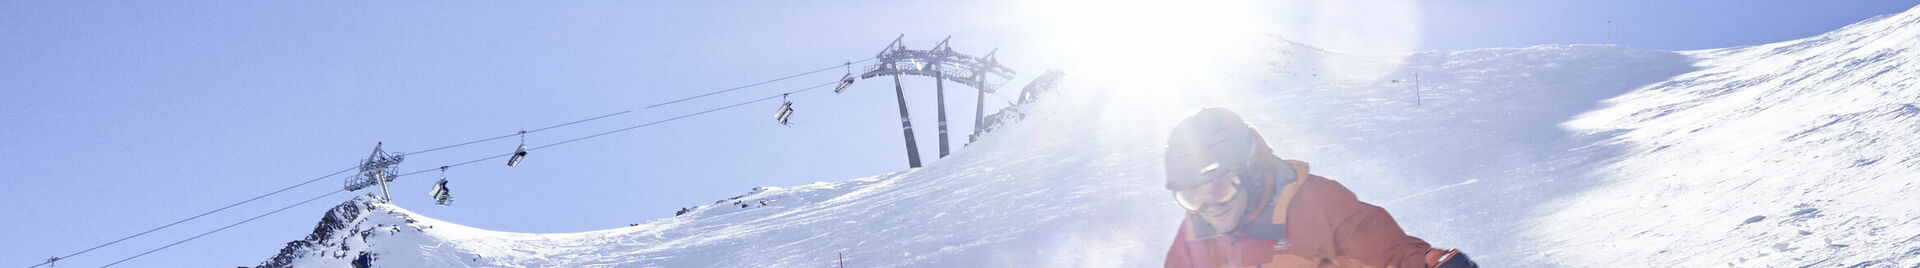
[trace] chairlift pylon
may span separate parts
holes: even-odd
[[[782,94],[783,102],[784,102],[775,115],[775,118],[780,125],[791,126],[790,117],[794,112],[792,108],[793,101],[787,100],[787,94]]]
[[[392,181],[398,174],[398,164],[404,160],[404,153],[388,153],[381,149],[384,143],[376,143],[376,147],[366,160],[362,162],[358,173],[347,178],[344,182],[344,191],[354,191],[368,187],[377,185],[381,187],[382,191],[380,196],[383,201],[390,200],[387,191],[386,182]]]
[[[450,194],[450,190],[446,185],[448,182],[445,173],[449,166],[441,166],[441,178],[433,187],[430,193],[438,205],[446,206],[450,206],[452,202],[452,197]]]
[[[523,130],[519,132],[521,139],[521,143],[507,164],[510,167],[516,167],[528,153],[529,148],[526,146],[525,142],[524,137],[527,132]]]

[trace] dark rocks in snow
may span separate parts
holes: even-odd
[[[749,192],[733,197],[716,201],[715,204],[725,203],[732,200],[732,204],[744,208],[751,208],[753,203],[757,203],[761,206],[767,206],[771,201],[766,199],[750,200],[744,200],[748,197],[761,193],[767,190],[765,187],[754,187]],[[683,215],[691,210],[683,208],[681,211],[676,213],[676,216]]]
[[[359,203],[354,201],[349,201],[336,206],[325,215],[309,235],[302,240],[288,242],[286,247],[273,257],[257,266],[257,268],[271,268],[290,267],[292,261],[301,256],[302,252],[313,249],[336,247],[343,251],[348,250],[344,243],[333,243],[330,238],[335,237],[338,232],[349,231],[350,223],[360,219],[362,209]]]
[[[358,268],[366,268],[375,267],[371,264],[376,258],[373,253],[369,252],[361,252],[359,256],[352,262],[353,267]]]
[[[375,224],[360,230],[369,216],[367,211],[373,208],[379,198],[368,195],[353,199],[336,206],[328,211],[310,234],[301,240],[289,242],[279,253],[255,267],[260,268],[269,268],[292,267],[299,258],[324,258],[328,257],[340,260],[352,258],[351,262],[358,267],[372,267],[371,262],[378,259],[376,255],[349,246],[349,239],[357,238],[363,242],[375,234],[377,229],[387,234],[393,234],[402,231],[401,226],[395,225]],[[407,215],[401,215],[401,220],[411,223],[418,222]],[[423,230],[416,226],[415,231]]]
[[[744,202],[741,200],[736,200],[732,203],[741,207],[742,208],[750,208],[753,204],[757,202],[761,207],[767,206],[771,200],[764,199],[760,199],[755,202]]]

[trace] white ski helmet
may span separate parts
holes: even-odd
[[[1174,127],[1168,139],[1165,154],[1165,167],[1168,190],[1180,190],[1207,182],[1195,179],[1204,169],[1214,165],[1234,171],[1245,172],[1256,170],[1256,162],[1260,154],[1272,154],[1272,149],[1268,147],[1259,133],[1232,110],[1220,107],[1206,107],[1186,117]]]

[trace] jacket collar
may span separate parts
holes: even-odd
[[[1299,181],[1308,174],[1307,163],[1293,160],[1284,160],[1268,154],[1262,162],[1269,163],[1264,166],[1259,185],[1250,185],[1258,190],[1252,192],[1255,197],[1248,200],[1249,209],[1236,230],[1217,230],[1198,215],[1190,211],[1186,214],[1193,240],[1197,241],[1230,236],[1236,239],[1245,238],[1254,238],[1281,241],[1286,241],[1285,228],[1285,216],[1288,204]],[[1264,221],[1258,219],[1272,219]]]

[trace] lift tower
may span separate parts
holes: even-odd
[[[904,88],[899,79],[899,75],[916,75],[936,78],[939,139],[939,154],[942,158],[950,153],[944,99],[944,83],[950,81],[974,88],[977,92],[976,119],[972,137],[977,135],[982,129],[980,124],[983,119],[984,94],[996,92],[998,83],[989,83],[989,79],[1003,80],[1011,79],[1015,71],[998,63],[995,55],[997,49],[983,57],[976,57],[956,52],[948,45],[950,36],[927,50],[909,50],[902,42],[903,34],[876,55],[874,62],[858,77],[865,79],[880,76],[891,76],[895,83],[895,90],[910,167],[916,168],[921,166],[904,96]]]
[[[359,168],[360,172],[344,180],[344,189],[348,191],[354,191],[378,184],[382,189],[381,196],[383,201],[390,202],[386,182],[394,180],[398,172],[398,164],[404,160],[404,154],[398,153],[388,154],[381,149],[381,143],[377,143],[374,150],[367,159],[363,161]]]

